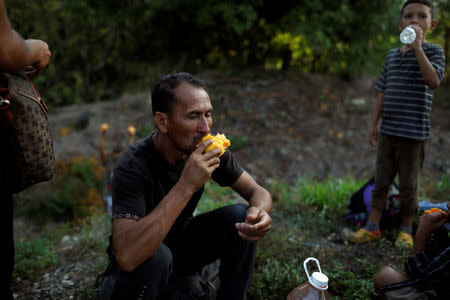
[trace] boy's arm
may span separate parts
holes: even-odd
[[[431,89],[435,89],[439,87],[441,82],[440,78],[436,70],[431,63],[421,47],[419,48],[414,48],[414,50],[418,63],[420,69],[424,80],[426,85]]]
[[[423,79],[424,79],[425,83],[429,88],[434,90],[440,86],[441,81],[436,69],[433,66],[426,55],[422,48],[423,42],[425,37],[423,36],[424,34],[422,30],[419,26],[413,26],[416,32],[417,36],[416,40],[409,45],[412,47],[417,59],[419,67],[421,71]]]
[[[369,139],[369,143],[374,147],[378,146],[377,145],[378,137],[378,124],[381,118],[381,114],[384,101],[384,93],[378,91],[378,95],[376,107],[373,121],[370,130]]]

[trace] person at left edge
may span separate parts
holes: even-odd
[[[11,281],[14,268],[14,256],[15,252],[13,234],[13,194],[10,188],[16,184],[13,181],[15,169],[14,152],[5,141],[9,140],[5,129],[7,125],[5,118],[0,109],[0,200],[3,206],[3,213],[0,226],[1,230],[0,235],[3,241],[2,267],[1,268],[2,278],[0,286],[0,294],[2,299],[14,299],[11,289]],[[18,72],[24,70],[26,75],[31,76],[37,75],[45,68],[49,61],[51,54],[48,44],[42,40],[34,39],[23,39],[18,32],[13,29],[9,21],[3,0],[0,0],[0,80],[4,79],[2,74],[6,72]]]

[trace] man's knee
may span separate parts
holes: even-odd
[[[169,248],[165,245],[161,244],[153,256],[144,262],[131,272],[120,272],[116,282],[113,286],[111,299],[126,299],[130,298],[130,295],[138,295],[143,299],[156,299],[157,295],[162,295],[166,290],[168,285],[169,277],[172,271],[172,254]],[[132,299],[135,296],[131,296]]]
[[[228,213],[233,221],[234,222],[241,222],[245,221],[248,208],[249,207],[243,204],[233,204],[235,205],[228,206]]]
[[[173,260],[171,251],[165,244],[161,244],[158,248],[154,255],[143,263],[138,267],[137,267],[135,271],[146,274],[150,273],[157,274],[161,274],[161,276],[169,276],[172,270],[172,260]]]

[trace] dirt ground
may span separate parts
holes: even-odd
[[[352,176],[359,178],[368,178],[374,173],[375,151],[367,142],[368,131],[375,105],[374,77],[364,76],[351,82],[333,76],[315,75],[303,75],[294,73],[272,74],[263,74],[256,79],[246,79],[241,76],[224,76],[214,72],[199,74],[208,81],[214,109],[214,119],[213,132],[225,133],[231,139],[233,152],[242,166],[262,184],[278,179],[293,184],[299,177],[312,176],[321,179],[331,176],[338,177]],[[126,94],[117,100],[87,105],[76,105],[55,110],[49,114],[57,159],[61,159],[80,155],[89,156],[98,156],[98,128],[101,123],[106,122],[113,125],[111,144],[126,139],[126,126],[132,122],[139,130],[150,127],[151,117],[148,93]],[[66,262],[56,269],[48,272],[35,282],[24,281],[14,283],[16,299],[69,299],[80,292],[83,287],[91,286],[94,279],[93,275],[86,275],[85,269],[90,262],[76,262],[68,254]],[[438,179],[450,172],[449,148],[450,142],[450,126],[449,109],[438,103],[433,107],[432,124],[432,135],[426,146],[426,158],[422,176],[427,180]],[[350,264],[355,261],[355,257],[364,257],[370,250],[374,261],[383,257],[388,246],[351,247],[344,243],[339,230],[325,238],[318,237],[318,246],[336,256],[336,251],[345,252],[346,261]],[[21,222],[18,218],[16,226],[20,231]],[[99,255],[104,255],[103,249]]]
[[[375,78],[365,74],[350,82],[334,76],[320,75],[304,75],[296,73],[262,73],[259,78],[247,79],[243,76],[225,76],[217,72],[206,72],[198,76],[207,80],[212,103],[214,108],[212,132],[225,133],[231,140],[231,148],[241,164],[262,183],[271,180],[295,181],[298,177],[313,176],[318,178],[352,176],[356,178],[373,175],[376,150],[368,145],[368,132],[375,106],[376,96],[374,88]],[[107,136],[109,149],[118,144],[126,145],[128,124],[136,125],[139,133],[147,134],[153,125],[149,92],[126,94],[116,100],[84,105],[67,106],[50,112],[49,117],[57,159],[78,156],[98,157],[99,128],[101,123],[107,123],[111,126]],[[439,178],[450,171],[448,153],[450,142],[450,130],[449,105],[435,101],[432,114],[432,135],[426,146],[426,157],[423,173],[425,177]]]

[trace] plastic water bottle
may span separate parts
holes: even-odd
[[[411,26],[407,26],[400,34],[400,41],[404,44],[411,44],[416,38],[416,33],[413,27],[410,25]]]
[[[305,260],[303,264],[306,274],[308,278],[308,282],[302,284],[293,290],[291,292],[287,297],[287,300],[298,300],[302,299],[307,300],[329,300],[328,290],[327,292],[329,279],[326,275],[322,273],[319,262],[316,258],[310,257]],[[308,261],[314,261],[316,264],[319,272],[313,272],[310,277],[307,265]]]

